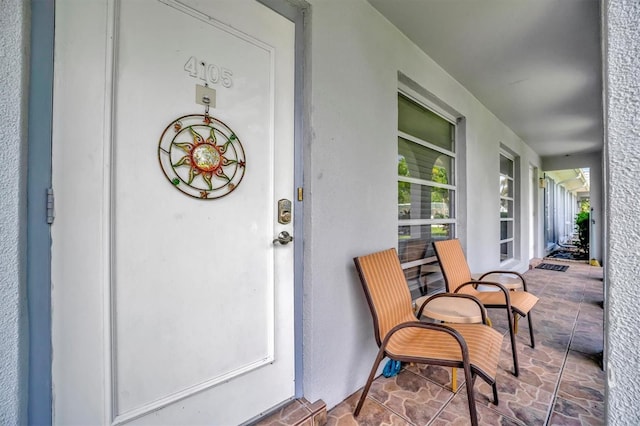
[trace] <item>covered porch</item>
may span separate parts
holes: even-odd
[[[371,320],[351,259],[366,253],[400,245],[400,220],[407,220],[406,226],[429,226],[432,234],[445,228],[462,241],[473,270],[501,267],[524,272],[532,259],[546,256],[545,190],[540,181],[548,171],[590,167],[593,259],[605,266],[601,267],[572,263],[566,273],[531,269],[526,273],[532,292],[542,299],[533,311],[537,340],[536,349],[528,348],[526,320],[520,323],[521,375],[514,378],[505,345],[498,376],[499,407],[489,403],[490,391],[477,381],[478,406],[482,424],[635,424],[640,414],[634,407],[638,390],[625,384],[638,382],[636,339],[638,303],[628,296],[637,289],[638,221],[633,220],[638,198],[637,148],[638,88],[638,6],[620,0],[572,2],[588,9],[586,15],[553,10],[556,0],[512,2],[537,8],[525,21],[513,18],[515,10],[496,0],[491,7],[470,2],[414,2],[428,8],[420,14],[385,1],[261,0],[265,4],[298,4],[305,23],[299,25],[300,114],[296,189],[305,189],[294,216],[297,248],[295,279],[295,397],[327,402],[327,424],[467,424],[464,394],[450,392],[450,372],[407,369],[393,379],[378,379],[359,420],[352,419],[352,406],[377,350],[371,331]],[[44,58],[37,41],[52,39],[53,29],[29,37],[29,30],[45,28],[34,18],[53,15],[53,0],[8,3],[7,48],[11,92],[1,104],[10,107],[3,127],[9,158],[3,164],[4,187],[2,256],[4,300],[2,315],[5,337],[2,348],[8,355],[3,397],[9,402],[4,415],[9,423],[52,423],[51,340],[51,259],[46,194],[51,184],[51,130],[39,120],[27,120],[30,107],[46,106],[53,74],[29,60],[29,45],[35,59]],[[416,219],[399,219],[398,182],[418,179],[399,174],[397,162],[399,144],[398,95],[406,88],[455,128],[455,149],[447,149],[454,182],[428,179],[425,185],[455,191],[449,218],[427,216]],[[566,42],[582,38],[595,54],[586,61],[568,61],[573,55],[542,56],[566,44],[549,41],[554,34]],[[406,16],[419,18],[416,28],[437,31],[421,40],[410,32]],[[306,424],[285,409],[276,424]],[[502,71],[480,73],[480,58]],[[507,179],[515,192],[503,194],[498,183]],[[507,332],[498,312],[491,316],[499,330]],[[504,18],[505,25],[488,24],[482,17]],[[570,16],[589,34],[569,29]],[[540,36],[544,42],[539,50],[529,43]],[[609,378],[602,372],[603,338],[607,341],[603,362]],[[501,234],[506,221],[516,233]],[[501,167],[504,158],[511,165],[505,174]],[[51,111],[38,112],[32,116],[51,117]],[[514,207],[502,216],[503,203]],[[540,88],[555,90],[553,99]],[[518,75],[503,75],[514,67]],[[36,12],[44,3],[51,10]],[[468,79],[488,75],[492,80]],[[553,64],[551,74],[541,68]],[[30,68],[35,70],[28,88]],[[576,54],[583,51],[569,43]],[[431,204],[442,202],[424,197]]]
[[[543,262],[569,266],[565,273],[534,268],[541,261],[533,259],[530,270],[525,273],[529,291],[541,298],[533,312],[536,335],[536,348],[529,347],[527,322],[522,320],[517,343],[520,356],[520,374],[517,378],[513,374],[509,339],[504,338],[497,380],[500,405],[492,405],[491,388],[481,380],[476,381],[476,403],[480,424],[537,425],[605,425],[604,410],[605,374],[602,369],[603,337],[603,268],[584,263],[551,261],[546,258]],[[429,425],[468,424],[468,409],[462,374],[458,375],[457,393],[451,392],[451,370],[438,366],[404,366],[398,376],[387,378],[381,375],[375,380],[359,417],[355,420],[353,412],[360,396],[361,389],[327,412],[327,425]],[[299,425],[305,410],[295,410],[293,406],[264,421],[259,425]],[[494,309],[489,312],[495,327],[508,336],[507,324],[503,312]],[[362,363],[368,365],[372,360],[363,357]]]

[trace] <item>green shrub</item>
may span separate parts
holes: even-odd
[[[580,251],[588,256],[589,250],[589,243],[590,215],[588,211],[581,211],[576,215],[575,224],[576,222],[575,228],[578,233],[578,241],[577,246]]]

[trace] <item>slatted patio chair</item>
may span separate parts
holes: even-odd
[[[468,264],[460,243],[458,239],[435,241],[433,245],[444,276],[447,292],[471,294],[479,299],[485,307],[506,309],[509,327],[513,358],[515,376],[519,375],[518,359],[515,338],[516,330],[514,324],[519,316],[527,316],[529,325],[531,348],[535,347],[533,324],[530,312],[539,299],[527,291],[526,282],[521,274],[517,274],[522,280],[523,291],[509,291],[506,287],[499,283],[488,281],[473,280]],[[479,291],[475,288],[479,285],[497,287],[499,291]],[[498,273],[513,273],[510,271],[492,271],[482,276]]]
[[[471,423],[476,426],[478,422],[473,388],[475,377],[479,376],[493,388],[493,403],[498,405],[498,394],[495,380],[499,355],[503,337],[499,332],[483,324],[439,324],[420,322],[413,311],[410,293],[395,248],[355,258],[353,258],[372,314],[375,337],[379,349],[367,381],[354,413],[358,417],[379,365],[385,356],[397,361],[436,365],[463,369],[465,378]],[[479,309],[483,310],[482,306],[478,303]]]

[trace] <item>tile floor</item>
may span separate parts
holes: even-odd
[[[479,379],[475,382],[476,402],[480,425],[604,425],[604,395],[605,375],[601,368],[601,356],[603,349],[603,293],[602,268],[576,263],[569,263],[566,273],[532,268],[525,274],[529,291],[541,298],[532,314],[536,340],[535,350],[529,346],[529,331],[526,319],[520,320],[517,342],[520,367],[520,377],[513,376],[505,310],[488,310],[494,326],[505,333],[497,380],[500,404],[496,406],[492,404],[491,388]],[[360,390],[327,413],[327,425],[469,425],[467,398],[462,374],[458,374],[458,392],[452,394],[450,386],[450,369],[436,367],[407,366],[394,378],[379,377],[374,382],[358,419],[354,419],[352,412],[360,395]],[[545,260],[545,263],[566,263]]]
[[[327,421],[326,416],[327,412],[325,403],[321,400],[311,403],[304,398],[300,398],[293,401],[277,410],[268,416],[254,424],[254,426],[321,426],[325,425]]]

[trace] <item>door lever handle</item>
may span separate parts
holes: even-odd
[[[293,241],[293,236],[291,236],[287,231],[283,231],[281,232],[280,232],[277,238],[273,240],[273,244],[278,243],[282,244],[280,245],[285,245]]]

